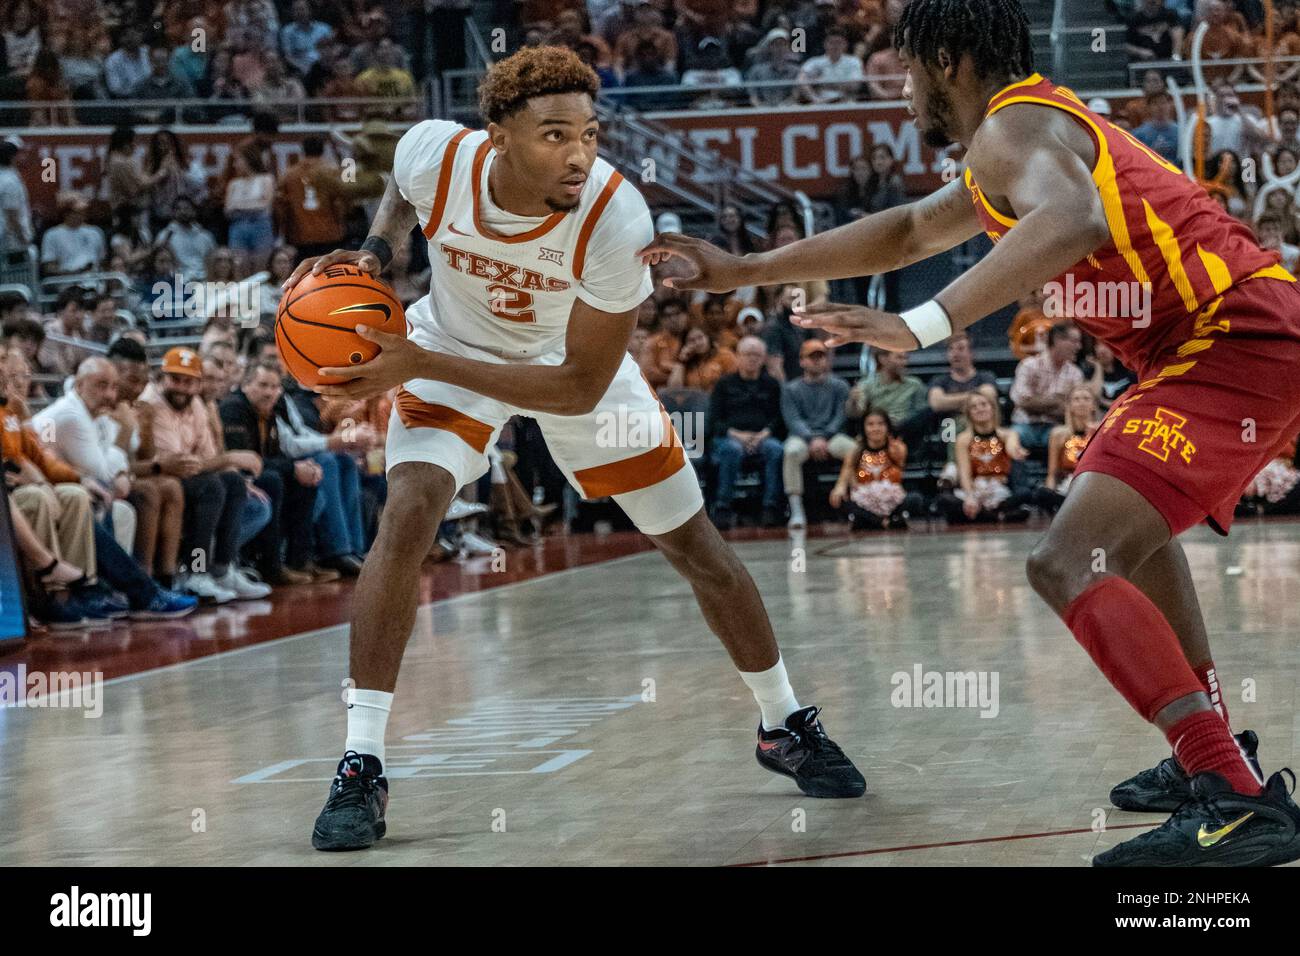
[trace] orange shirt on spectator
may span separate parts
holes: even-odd
[[[1040,308],[1022,308],[1016,315],[1010,324],[1008,332],[1009,344],[1017,360],[1042,352],[1048,332],[1053,324],[1053,320],[1047,317]]]
[[[645,346],[642,368],[652,387],[659,388],[665,385],[682,347],[682,338],[662,330],[650,337]]]
[[[1229,25],[1210,26],[1205,35],[1202,47],[1202,57],[1204,61],[1246,58],[1254,56],[1254,45],[1248,34]],[[1228,77],[1235,68],[1230,66],[1214,67],[1207,61],[1202,69],[1207,82]],[[1184,42],[1184,55],[1190,59],[1194,36],[1190,30]]]
[[[25,423],[18,413],[7,411],[0,422],[0,455],[5,460],[20,464],[25,461],[33,465],[52,483],[77,483],[81,479],[77,471],[44,448],[31,426]]]
[[[737,361],[733,352],[728,348],[718,348],[713,354],[702,360],[689,363],[684,370],[683,387],[709,392],[722,376],[735,371],[737,367]]]

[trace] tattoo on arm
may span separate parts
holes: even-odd
[[[415,208],[406,201],[397,187],[395,179],[390,178],[370,229],[370,235],[381,238],[392,248],[397,248],[418,223],[418,218]]]

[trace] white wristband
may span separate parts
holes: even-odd
[[[901,314],[901,318],[918,340],[922,349],[948,338],[953,332],[951,321],[943,307],[933,299],[913,309]]]

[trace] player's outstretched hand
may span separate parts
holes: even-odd
[[[308,274],[319,274],[328,266],[344,263],[356,266],[376,278],[380,276],[382,268],[379,258],[369,251],[351,250],[335,250],[324,255],[305,259],[294,271],[282,285],[282,290],[286,292]]]
[[[743,259],[733,255],[703,240],[674,233],[661,234],[638,252],[644,264],[654,266],[673,257],[680,258],[695,268],[693,275],[668,277],[663,281],[666,287],[682,290],[694,290],[710,292],[729,292],[749,283],[744,273]]]
[[[420,377],[420,359],[426,351],[403,336],[386,333],[365,325],[358,325],[355,330],[359,336],[380,346],[382,351],[373,359],[359,365],[340,367],[327,367],[319,369],[320,375],[350,379],[340,384],[320,385],[314,390],[328,398],[363,400],[378,396],[407,381]]]
[[[910,351],[919,347],[919,342],[899,315],[857,305],[821,303],[791,314],[791,322],[797,326],[809,329],[822,329],[832,334],[825,344],[832,346],[857,341],[892,351]]]

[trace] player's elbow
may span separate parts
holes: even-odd
[[[565,390],[565,396],[561,403],[561,408],[556,414],[575,416],[590,414],[596,407],[607,387],[608,383],[601,384],[584,378],[575,378],[573,386]]]
[[[1086,246],[1085,256],[1104,244],[1111,238],[1110,227],[1105,215],[1104,210],[1099,203],[1087,210],[1086,214],[1074,220],[1078,225],[1074,227],[1078,231],[1080,246]]]

